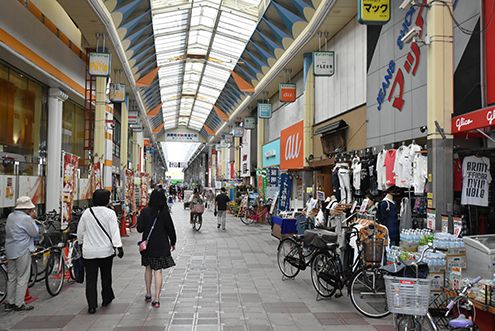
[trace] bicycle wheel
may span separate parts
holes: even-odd
[[[385,288],[385,284],[382,272],[377,269],[369,269],[365,270],[363,269],[355,273],[350,284],[350,291],[351,301],[355,308],[362,314],[371,318],[381,318],[390,314],[387,304]]]
[[[33,255],[31,258],[30,275],[28,283],[28,287],[30,288],[36,284],[38,272],[38,267],[36,259]]]
[[[246,209],[239,217],[242,223],[246,224],[244,225],[249,225],[253,223],[254,222],[254,218],[256,214],[253,210],[249,209]]]
[[[296,277],[300,270],[298,266],[300,262],[300,256],[299,251],[300,249],[299,244],[290,238],[286,238],[280,242],[278,249],[277,256],[277,260],[279,268],[281,272],[284,276],[288,278],[292,278]]]
[[[60,292],[63,286],[65,275],[65,267],[62,255],[59,251],[52,251],[48,261],[46,272],[45,283],[48,293],[52,296],[57,296]]]
[[[1,265],[0,268],[0,303],[2,303],[5,299],[7,295],[8,279],[7,273],[5,269],[4,270],[4,265]]]
[[[196,215],[194,221],[193,226],[194,230],[199,231],[201,229],[202,225],[202,221],[199,216],[200,215]]]
[[[418,319],[416,316],[399,314],[394,314],[394,318],[393,319],[395,330],[400,331],[421,331],[422,329],[422,318]]]
[[[332,257],[327,251],[323,251],[316,254],[312,260],[311,267],[311,278],[313,286],[318,294],[323,297],[330,297],[334,295],[337,289],[339,280],[338,271],[337,267],[334,262]]]

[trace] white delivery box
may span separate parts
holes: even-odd
[[[479,276],[485,279],[492,279],[495,272],[495,234],[486,235],[467,236],[463,238],[466,248],[466,255],[468,264],[465,275],[471,278]]]

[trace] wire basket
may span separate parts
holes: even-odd
[[[384,276],[388,308],[390,312],[396,314],[423,316],[427,314],[430,300],[431,286],[432,279],[405,278],[389,276]]]
[[[371,238],[373,239],[368,239],[363,242],[363,257],[365,262],[368,263],[380,263],[382,262],[384,246],[384,241],[385,240],[381,239]]]

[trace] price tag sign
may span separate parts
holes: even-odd
[[[358,0],[358,19],[359,23],[363,24],[376,25],[381,25],[385,24],[389,21],[391,16],[390,13],[390,0]]]

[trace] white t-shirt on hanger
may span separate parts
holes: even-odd
[[[396,175],[396,187],[408,188],[410,185],[409,177],[407,171],[412,166],[408,165],[412,162],[409,157],[409,148],[405,146],[400,146],[396,152],[396,156],[394,164],[394,172]]]
[[[376,168],[377,176],[378,190],[383,191],[387,190],[386,179],[386,175],[385,158],[386,152],[387,151],[383,150],[377,155]]]
[[[488,206],[489,184],[492,179],[490,172],[490,160],[486,157],[469,156],[464,158],[462,165],[463,177],[463,183],[461,203],[463,205],[473,205],[486,207]]]
[[[428,162],[427,157],[420,154],[415,154],[413,161],[413,178],[412,185],[414,189],[414,193],[418,195],[423,194],[426,182],[427,176],[427,172]]]
[[[361,184],[361,177],[362,165],[359,157],[354,157],[352,161],[351,170],[352,168],[353,182],[353,186],[355,190],[360,190]]]

